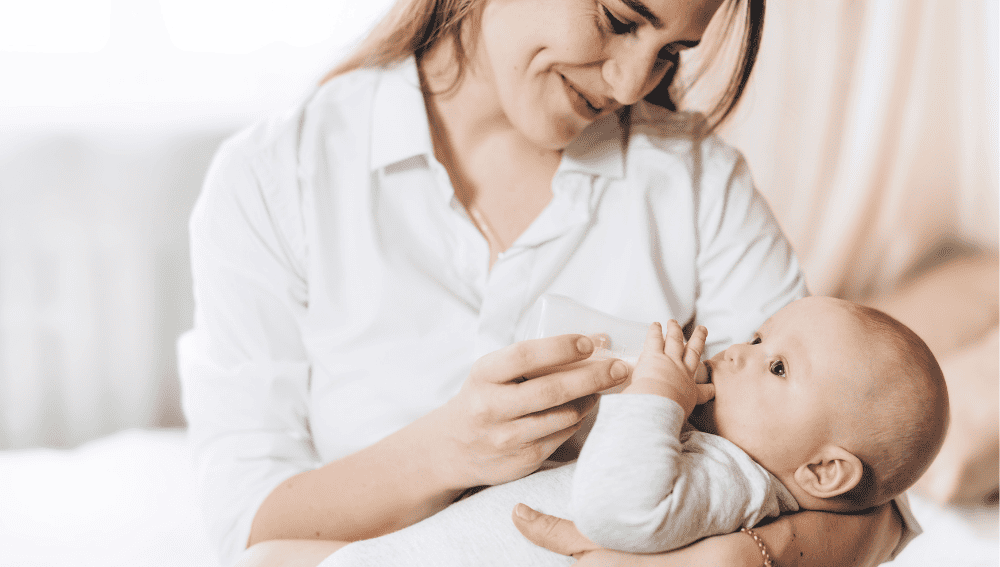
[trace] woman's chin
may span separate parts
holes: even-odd
[[[533,145],[540,149],[554,151],[562,151],[578,137],[589,124],[581,120],[570,117],[549,117],[546,124],[534,123],[521,130],[522,135]]]

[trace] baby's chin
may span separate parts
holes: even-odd
[[[715,400],[710,400],[709,402],[695,407],[690,416],[688,421],[698,430],[706,433],[717,434],[715,419]]]

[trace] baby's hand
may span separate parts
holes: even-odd
[[[714,386],[710,384],[696,384],[695,377],[701,358],[707,336],[707,328],[698,326],[685,346],[681,328],[674,319],[667,322],[666,340],[664,340],[660,324],[654,323],[649,327],[642,352],[634,369],[631,384],[622,393],[640,393],[660,395],[674,400],[681,406],[687,419],[695,406],[706,402],[714,397]]]

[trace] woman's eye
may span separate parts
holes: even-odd
[[[750,343],[752,345],[756,345],[761,343],[761,339],[758,335],[758,337],[754,337]]]
[[[635,28],[635,24],[630,22],[623,21],[615,17],[606,7],[602,7],[603,10],[613,32],[620,35],[631,33]]]
[[[785,377],[785,369],[782,361],[778,360],[771,363],[770,368],[771,373],[778,376]]]

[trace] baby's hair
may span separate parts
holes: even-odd
[[[949,420],[949,402],[943,374],[933,354],[922,339],[905,325],[883,312],[867,306],[852,304],[850,309],[873,338],[870,342],[872,350],[869,354],[876,377],[878,396],[871,400],[871,412],[859,423],[862,449],[857,454],[864,467],[862,479],[853,489],[838,497],[852,509],[859,510],[883,504],[912,486],[927,469],[941,448]]]

